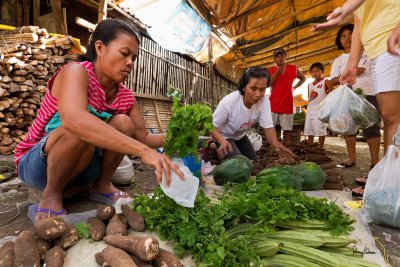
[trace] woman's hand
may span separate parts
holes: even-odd
[[[396,27],[387,41],[387,49],[389,53],[398,56],[400,56],[400,50],[399,52],[396,48],[396,46],[399,47],[400,45],[400,25],[399,23],[397,27]]]
[[[279,160],[278,158],[279,163],[284,164],[292,165],[298,162],[299,161],[299,157],[296,155],[290,150],[280,143],[278,142],[276,146],[277,147],[274,147],[275,152],[278,154]]]
[[[232,152],[232,146],[230,142],[224,139],[219,143],[219,148],[217,149],[217,153],[219,158],[222,159],[230,152]]]
[[[337,7],[327,18],[327,22],[320,24],[314,25],[311,30],[312,31],[325,31],[333,29],[337,27],[344,18],[346,15],[343,11],[342,7]]]
[[[156,169],[157,183],[160,184],[162,180],[162,174],[164,171],[167,186],[169,186],[171,179],[171,175],[170,171],[172,170],[173,171],[179,176],[181,180],[185,180],[185,178],[183,174],[175,164],[165,155],[159,153],[152,149],[147,149],[149,150],[144,151],[140,157],[141,159],[145,164],[153,166]]]
[[[350,86],[355,84],[356,80],[357,73],[356,68],[352,68],[346,67],[344,71],[342,73],[339,79],[341,84],[347,84]]]

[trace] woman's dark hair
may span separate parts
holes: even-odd
[[[323,73],[324,69],[324,65],[322,63],[318,62],[314,63],[313,63],[310,68],[309,70],[311,71],[313,68],[319,68]]]
[[[89,43],[86,47],[87,51],[86,54],[78,56],[78,61],[88,61],[95,62],[97,55],[95,45],[96,41],[100,40],[104,45],[108,45],[112,41],[116,39],[118,34],[122,32],[132,36],[137,40],[138,44],[140,44],[140,38],[138,32],[134,27],[134,26],[127,23],[119,19],[107,19],[100,22],[96,27],[89,39]]]
[[[344,50],[344,47],[342,45],[340,40],[341,38],[342,33],[346,30],[350,30],[348,31],[353,32],[354,26],[354,24],[348,24],[344,25],[338,30],[337,35],[335,41],[335,43],[338,49],[340,50]]]
[[[268,84],[267,82],[267,86],[270,86],[270,76],[267,69],[263,67],[255,66],[257,67],[251,67],[245,70],[242,75],[239,81],[238,89],[242,96],[243,94],[244,96],[244,89],[248,83],[251,77],[252,78],[267,78]]]

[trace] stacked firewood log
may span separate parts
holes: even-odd
[[[34,26],[26,26],[10,31],[0,31],[0,154],[10,154],[18,143],[26,136],[27,129],[34,119],[39,108],[46,89],[46,83],[51,76],[64,64],[74,60],[76,55],[67,54],[73,45],[73,38],[69,36],[57,36],[49,37],[47,30]]]

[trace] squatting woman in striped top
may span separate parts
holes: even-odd
[[[165,171],[167,183],[169,182],[171,169],[176,172],[183,178],[182,174],[169,158],[151,149],[163,145],[165,137],[161,134],[148,134],[144,121],[132,92],[122,84],[131,72],[138,54],[139,38],[135,30],[125,22],[115,19],[109,19],[99,23],[92,35],[86,53],[79,62],[66,65],[57,72],[47,83],[47,91],[35,120],[30,128],[26,137],[15,149],[15,160],[21,180],[30,187],[43,191],[36,217],[36,221],[51,216],[59,216],[64,214],[63,203],[63,193],[66,187],[93,184],[93,193],[113,201],[121,197],[127,197],[126,193],[120,191],[111,184],[111,177],[125,154],[139,156],[144,163],[156,167],[157,181],[161,182],[161,173]]]

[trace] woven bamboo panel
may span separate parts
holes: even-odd
[[[141,111],[145,121],[146,127],[149,132],[165,132],[172,114],[171,111],[171,102],[167,101],[160,100],[148,98],[143,98],[137,97],[137,101],[139,102],[141,107]]]

